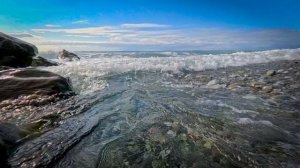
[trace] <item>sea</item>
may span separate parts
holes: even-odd
[[[279,107],[266,95],[260,95],[248,90],[233,92],[215,81],[222,79],[222,72],[217,76],[209,76],[208,83],[197,85],[197,80],[190,77],[194,74],[200,75],[209,70],[216,72],[221,68],[239,67],[259,63],[300,59],[300,49],[282,49],[277,50],[243,52],[239,51],[155,51],[151,52],[135,51],[79,51],[75,53],[82,59],[78,61],[66,62],[58,66],[46,67],[42,69],[54,72],[70,79],[74,89],[77,94],[74,107],[74,115],[62,121],[58,127],[27,143],[18,149],[16,156],[31,158],[32,153],[39,149],[43,152],[38,156],[32,158],[31,164],[42,166],[59,167],[63,168],[68,167],[163,167],[297,167],[300,163],[300,120],[299,116],[300,108]],[[53,61],[59,61],[53,57]]]

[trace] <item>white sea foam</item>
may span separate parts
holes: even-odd
[[[83,57],[81,54],[82,59],[77,62],[70,62],[57,67],[49,67],[45,69],[58,73],[62,75],[71,77],[74,85],[79,90],[91,91],[100,89],[106,86],[106,82],[100,80],[101,76],[114,72],[123,72],[143,70],[146,71],[170,71],[177,72],[183,69],[193,70],[196,71],[208,69],[213,69],[230,66],[241,66],[254,63],[262,63],[279,60],[291,60],[300,59],[300,49],[287,49],[283,50],[275,50],[255,52],[239,52],[231,54],[207,55],[197,55],[193,54],[188,57],[185,51],[182,57],[180,54],[174,54],[174,52],[164,52],[165,55],[170,53],[170,57],[158,57],[154,55],[150,57],[138,57],[139,52],[118,52],[118,54],[108,57],[103,57],[100,53],[98,58],[96,52],[90,52],[95,57],[89,57],[86,52]]]
[[[245,125],[252,124],[260,124],[269,126],[273,126],[272,122],[265,120],[263,120],[255,121],[249,118],[238,118],[240,119],[236,122],[239,124]]]

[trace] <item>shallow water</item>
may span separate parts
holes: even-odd
[[[80,62],[75,62],[57,67],[51,67],[47,69],[71,78],[74,86],[79,94],[76,98],[77,104],[83,107],[72,117],[62,121],[58,127],[18,147],[10,160],[13,167],[100,167],[221,167],[282,167],[299,165],[300,151],[300,120],[298,106],[276,104],[267,97],[253,94],[250,89],[242,89],[235,92],[222,88],[203,87],[196,85],[197,81],[192,78],[192,83],[184,80],[196,71],[212,68],[243,65],[270,61],[299,59],[298,50],[281,50],[265,52],[228,54],[211,56],[163,57],[149,57],[145,58],[127,57],[111,57],[85,58]]]

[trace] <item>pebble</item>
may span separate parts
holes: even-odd
[[[187,139],[187,138],[186,134],[183,133],[179,135],[178,138],[183,141],[186,141]]]
[[[281,73],[285,72],[284,71],[283,69],[280,69],[276,72]]]
[[[228,76],[230,77],[228,78],[236,78],[240,76],[236,74],[232,74]]]
[[[289,88],[293,89],[297,89],[300,88],[300,84],[299,83],[297,84],[293,84],[289,85]]]
[[[271,86],[263,86],[262,89],[263,91],[268,93],[272,91],[273,89],[273,87]]]
[[[6,118],[11,118],[12,116],[12,114],[10,113],[6,113]]]
[[[212,80],[207,83],[207,86],[210,86],[218,84],[218,81],[215,79]]]
[[[273,89],[272,93],[274,94],[278,94],[282,93],[281,89]]]
[[[164,122],[164,125],[168,126],[166,127],[171,127],[172,125],[172,123],[170,122]]]
[[[285,84],[283,81],[277,81],[277,82],[272,85],[274,86],[278,86],[276,87],[281,86]]]
[[[266,73],[267,76],[274,76],[276,73],[276,71],[274,70],[268,70]]]
[[[177,135],[176,134],[174,131],[170,130],[167,132],[167,136],[168,135],[172,138],[173,138]]]
[[[235,90],[240,87],[238,84],[231,84],[226,87],[230,90]]]
[[[210,141],[206,141],[206,143],[204,145],[205,148],[211,149],[212,145]]]
[[[258,82],[261,83],[266,83],[266,77],[263,77],[259,78]]]
[[[249,84],[249,86],[254,88],[257,89],[261,89],[262,87],[262,85],[254,82],[253,82]]]

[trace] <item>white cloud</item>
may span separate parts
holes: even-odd
[[[51,24],[46,24],[45,27],[55,28],[60,27],[61,27],[61,25]]]
[[[75,46],[86,46],[88,45],[96,47],[105,45],[109,45],[110,48],[114,46],[122,46],[129,50],[138,48],[138,46],[142,48],[151,46],[154,50],[166,47],[167,46],[174,49],[215,49],[259,49],[277,48],[300,47],[300,31],[296,30],[280,29],[245,30],[236,29],[216,28],[177,28],[173,26],[160,25],[149,23],[143,23],[139,24],[124,24],[117,26],[105,26],[76,28],[54,28],[32,29],[32,33],[42,33],[46,36],[48,32],[57,33],[54,37],[51,33],[51,39],[45,40],[40,40],[37,44],[50,46],[61,45]],[[65,36],[66,40],[62,40],[61,36]],[[156,27],[155,29],[151,29],[151,27]]]
[[[17,38],[31,38],[35,36],[29,33],[23,32],[21,33],[9,33],[9,35],[10,35]]]
[[[31,29],[31,31],[36,32],[42,33],[49,32],[55,32],[59,33],[59,32],[63,33],[72,34],[77,34],[92,35],[96,36],[111,35],[116,35],[121,33],[128,32],[128,31],[120,29],[118,29],[108,26],[101,26],[97,27],[93,27],[79,28],[59,29],[50,29],[52,28],[46,29]]]
[[[82,35],[72,34],[68,34],[63,36],[70,37],[76,37],[89,38],[95,37],[96,36],[86,35]]]
[[[76,20],[78,21],[73,21],[72,24],[89,24],[89,20]]]
[[[150,23],[144,23],[132,24],[128,23],[126,24],[122,24],[121,27],[126,28],[166,28],[171,26],[169,25],[160,24]]]

